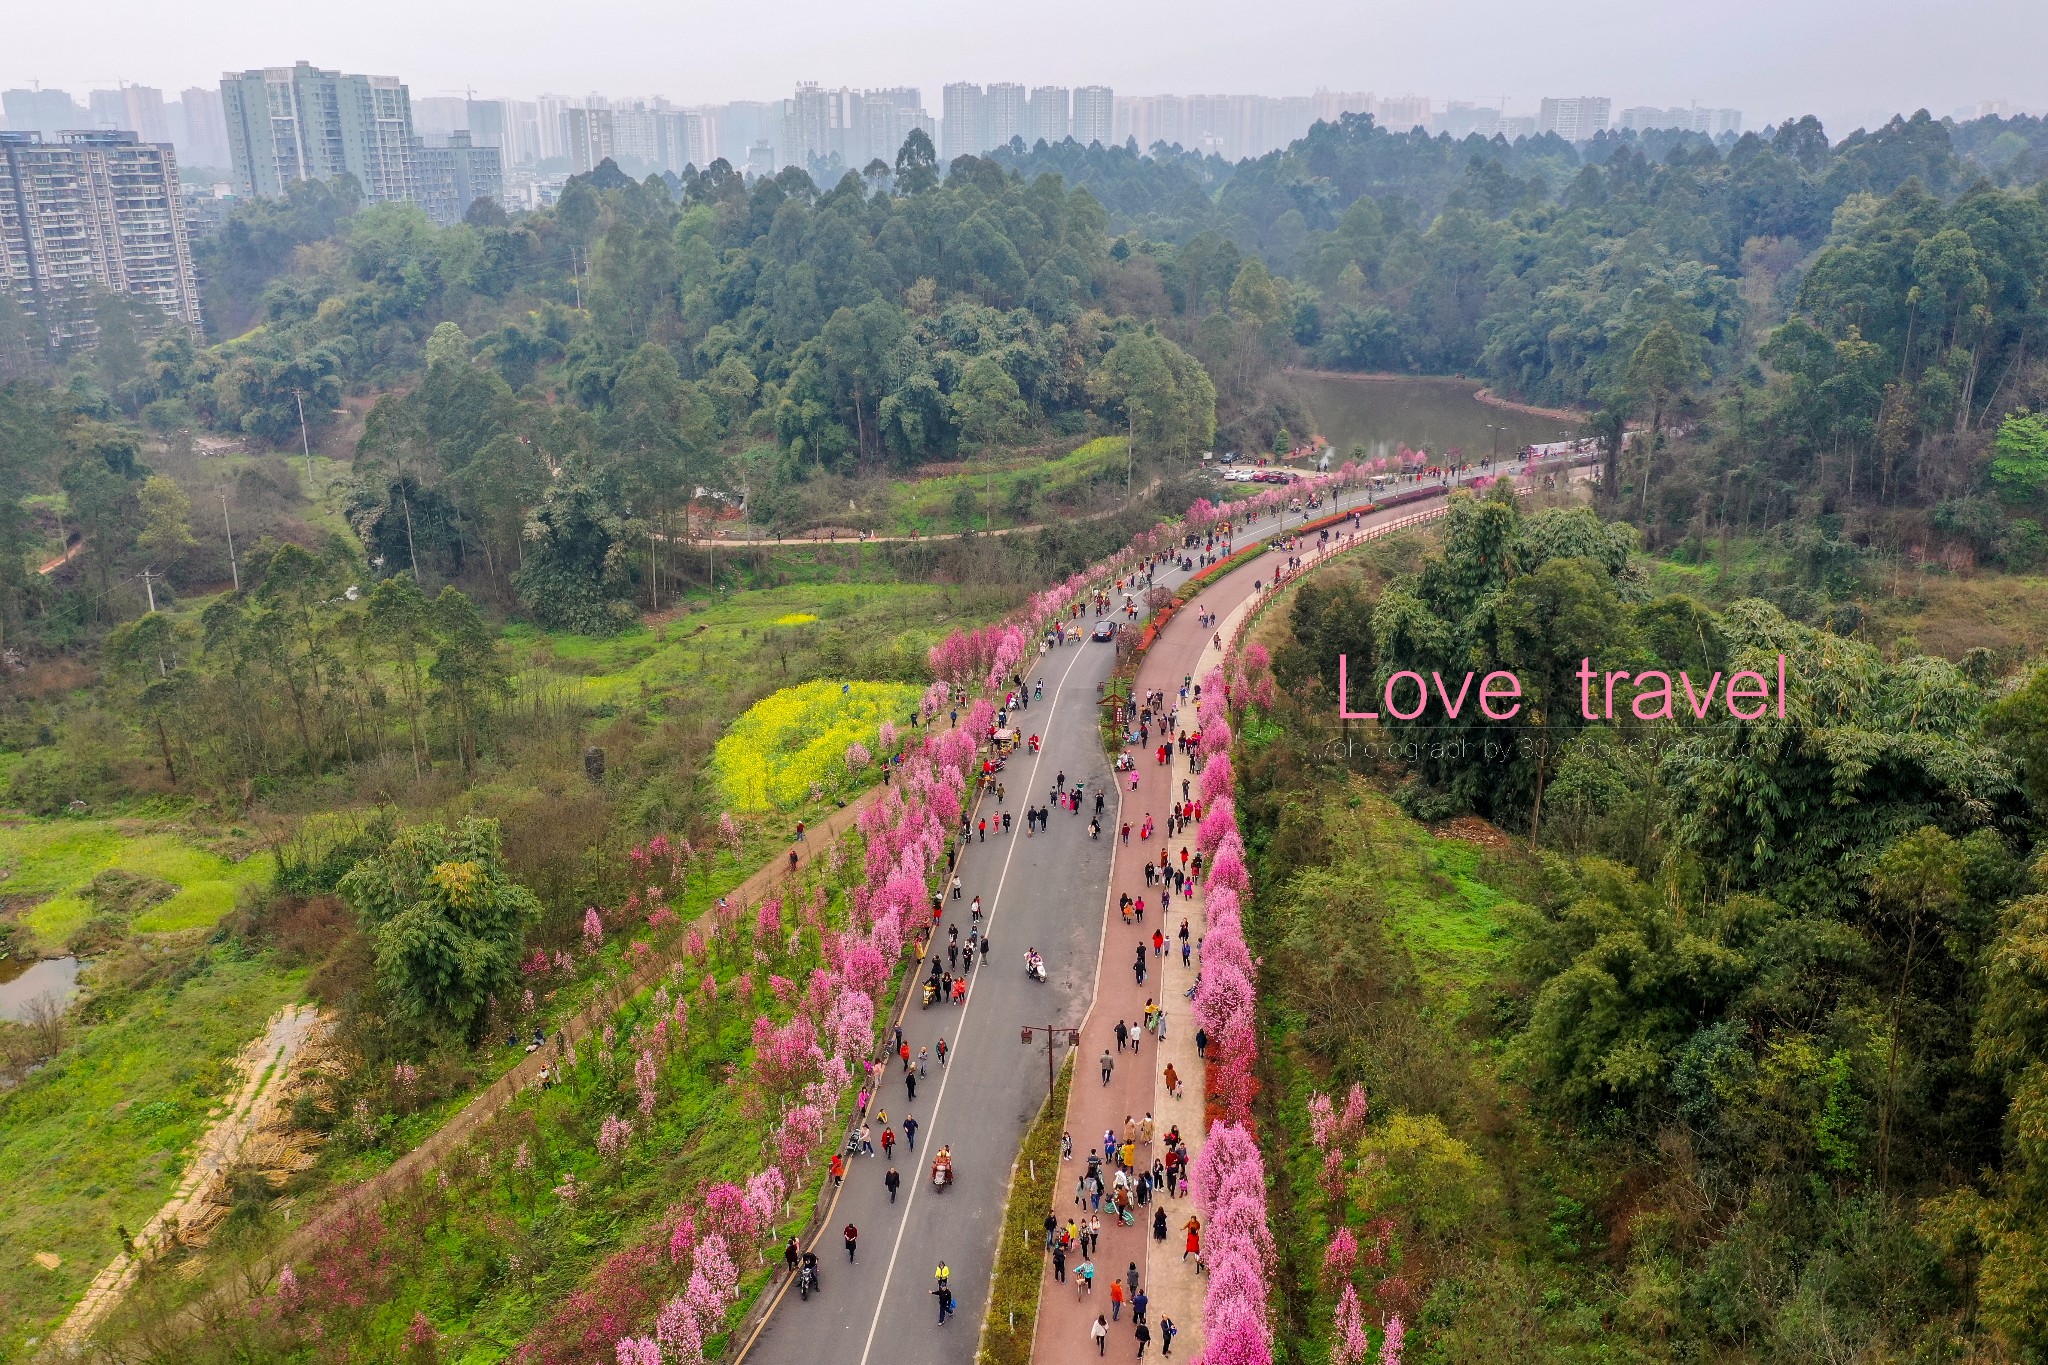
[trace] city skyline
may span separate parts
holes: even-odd
[[[1165,16],[1149,6],[1113,12],[1071,4],[1034,12],[1031,26],[914,2],[882,23],[848,28],[841,12],[800,4],[779,16],[774,43],[764,43],[750,14],[673,13],[630,3],[597,27],[551,9],[513,7],[485,26],[451,7],[364,0],[346,26],[230,0],[196,25],[160,10],[118,0],[112,20],[89,48],[70,42],[65,20],[47,9],[11,17],[13,59],[0,59],[0,86],[114,89],[118,79],[167,91],[214,84],[224,71],[304,59],[343,70],[398,73],[420,98],[474,94],[527,99],[552,91],[662,92],[682,106],[782,97],[800,81],[864,88],[917,87],[933,93],[954,82],[1111,87],[1134,94],[1296,94],[1325,89],[1427,92],[1434,100],[1497,107],[1505,95],[1510,116],[1533,116],[1542,97],[1597,88],[1615,107],[1734,107],[1749,110],[1749,127],[1811,112],[1837,136],[1922,107],[1939,116],[1992,99],[2035,110],[2048,106],[2048,77],[2029,56],[2048,40],[2048,12],[1985,0],[1966,0],[1938,14],[1894,0],[1859,7],[1851,24],[1839,4],[1767,4],[1752,0],[1697,13],[1589,10],[1564,19],[1487,0],[1465,0],[1424,13],[1339,6],[1328,0],[1287,0],[1261,9],[1257,41],[1248,42],[1230,13]],[[1989,48],[1966,38],[1983,25],[2009,38]]]
[[[218,93],[190,87],[168,102],[160,89],[138,85],[89,92],[83,104],[66,90],[0,89],[0,109],[10,129],[56,138],[71,128],[121,129],[180,147],[183,164],[204,175],[230,165],[236,192],[275,195],[285,181],[352,170],[372,201],[395,198],[467,204],[455,181],[481,183],[473,175],[436,172],[437,193],[405,183],[454,140],[492,153],[488,182],[521,167],[520,185],[532,187],[534,174],[583,173],[609,157],[636,175],[706,166],[719,157],[752,174],[835,161],[848,170],[891,161],[913,128],[931,137],[942,159],[1064,139],[1153,147],[1162,143],[1236,162],[1287,146],[1319,122],[1361,112],[1396,130],[1420,126],[1435,134],[1516,138],[1549,134],[1580,142],[1609,129],[1679,129],[1723,138],[1744,131],[1742,110],[1707,106],[1631,106],[1615,114],[1611,96],[1545,96],[1533,115],[1508,113],[1508,102],[1438,101],[1423,95],[1321,90],[1308,95],[1204,94],[1118,94],[1112,87],[953,82],[942,88],[935,119],[918,87],[854,89],[800,81],[789,98],[682,107],[664,97],[544,94],[533,100],[415,95],[401,76],[330,71],[304,62],[224,74]],[[515,193],[510,203],[530,207],[531,194]]]

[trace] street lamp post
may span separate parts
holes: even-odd
[[[1021,1044],[1029,1047],[1034,1041],[1034,1032],[1042,1032],[1045,1038],[1048,1072],[1048,1098],[1054,1093],[1056,1072],[1055,1059],[1055,1047],[1058,1040],[1064,1037],[1071,1047],[1078,1049],[1080,1042],[1080,1030],[1070,1027],[1042,1024],[1021,1026]]]

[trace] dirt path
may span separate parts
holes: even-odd
[[[41,564],[38,570],[39,575],[47,576],[74,559],[86,549],[83,537],[70,544],[63,553]]]
[[[318,1242],[349,1212],[373,1204],[435,1167],[474,1132],[501,1112],[520,1092],[537,1082],[539,1069],[556,1058],[559,1044],[528,1054],[478,1094],[436,1131],[377,1175],[329,1198],[316,1215],[267,1256],[261,1270],[265,1278]],[[681,958],[657,955],[558,1026],[558,1034],[577,1042],[601,1029],[625,999],[659,982]],[[810,827],[808,840],[795,846],[800,869],[831,848],[842,834],[852,828],[861,811],[881,797],[888,787],[877,785]],[[726,895],[729,902],[750,908],[783,884],[791,874],[786,854],[762,866]],[[713,915],[707,912],[695,926],[708,932],[713,927]],[[684,936],[678,932],[670,941],[680,945]]]
[[[1002,537],[1035,533],[1050,529],[1046,523],[1031,523],[1011,527],[922,535],[871,535],[864,537],[855,528],[841,528],[839,532],[817,531],[772,537],[728,538],[721,535],[708,542],[722,549],[822,545],[922,544],[970,537]],[[1060,524],[1101,520],[1125,509],[1120,505],[1065,519]],[[1155,477],[1135,496],[1140,501],[1149,499],[1163,481]],[[707,544],[706,540],[699,538],[692,542],[693,547]]]
[[[171,1197],[134,1239],[144,1255],[151,1255],[177,1242],[189,1214],[198,1212],[206,1189],[235,1165],[250,1136],[275,1119],[294,1060],[322,1024],[319,1011],[311,1005],[291,1005],[278,1012],[237,1061],[243,1078],[226,1109],[201,1138],[197,1151]],[[124,1252],[104,1267],[47,1345],[50,1352],[72,1352],[84,1344],[94,1329],[118,1303],[140,1269],[137,1256]]]

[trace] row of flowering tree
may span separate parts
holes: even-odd
[[[696,1365],[707,1357],[707,1344],[722,1333],[740,1296],[735,1264],[760,1264],[788,1221],[787,1193],[808,1184],[836,1138],[842,1105],[851,1089],[872,1085],[878,1021],[884,1017],[894,970],[920,927],[929,895],[944,866],[946,835],[961,813],[975,748],[970,729],[932,732],[908,753],[899,780],[857,817],[863,862],[849,894],[846,923],[820,936],[823,960],[804,983],[771,976],[770,995],[783,1008],[756,1013],[749,1027],[747,1103],[765,1136],[763,1162],[746,1180],[713,1183],[694,1200],[669,1211],[666,1251],[674,1276],[685,1277],[684,1290],[612,1340],[619,1365]],[[529,1343],[523,1358],[536,1361],[577,1358],[574,1351],[557,1356],[545,1332]],[[756,924],[757,941],[783,932],[772,901],[762,904]]]
[[[633,892],[624,903],[586,915],[581,957],[600,958],[610,941],[625,940],[620,969],[666,963],[591,1036],[549,1054],[549,1085],[528,1092],[426,1175],[357,1210],[299,1255],[239,1325],[255,1357],[309,1348],[361,1358],[437,1358],[483,1341],[522,1340],[516,1357],[534,1363],[608,1359],[692,1365],[715,1352],[753,1285],[764,1281],[775,1240],[803,1217],[823,1159],[846,1119],[850,1094],[866,1082],[891,981],[943,862],[946,832],[958,819],[975,748],[965,731],[931,733],[910,749],[883,799],[863,811],[856,828],[781,892],[755,905],[723,904],[694,924],[680,925],[674,909],[697,851],[660,838],[630,852]],[[521,1003],[579,969],[566,953],[535,953],[522,967]]]
[[[1263,1156],[1250,1123],[1258,1082],[1256,967],[1245,936],[1242,919],[1252,888],[1234,803],[1233,712],[1271,699],[1270,658],[1256,643],[1240,653],[1234,650],[1203,678],[1197,716],[1203,816],[1196,839],[1209,870],[1204,903],[1206,926],[1194,1015],[1210,1042],[1206,1073],[1210,1111],[1209,1136],[1190,1167],[1194,1198],[1206,1224],[1204,1243],[1210,1274],[1203,1310],[1204,1347],[1198,1365],[1269,1365],[1274,1356],[1268,1310],[1274,1259]],[[1334,1365],[1364,1365],[1373,1345],[1352,1275],[1361,1257],[1356,1235],[1344,1228],[1331,1241],[1324,1266],[1328,1285],[1338,1295],[1329,1358]],[[1367,1112],[1363,1090],[1355,1087],[1340,1112],[1322,1095],[1312,1107],[1316,1146],[1325,1155],[1323,1179],[1341,1191],[1347,1172],[1347,1150],[1363,1131]],[[1397,1313],[1385,1322],[1380,1341],[1381,1365],[1399,1365],[1405,1326]],[[1365,1256],[1368,1264],[1383,1264],[1385,1229],[1378,1229],[1379,1243]]]

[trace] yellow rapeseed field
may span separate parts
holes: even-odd
[[[818,680],[778,691],[756,703],[733,723],[714,750],[713,767],[724,800],[736,814],[794,809],[808,799],[814,786],[825,796],[835,795],[849,783],[845,752],[856,742],[874,752],[878,727],[884,719],[903,725],[922,693],[914,685],[860,681]]]

